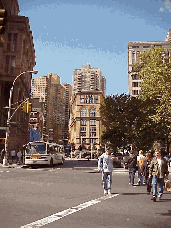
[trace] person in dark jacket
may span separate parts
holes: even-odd
[[[146,163],[144,172],[145,176],[145,182],[147,186],[147,192],[149,195],[151,191],[152,179],[153,178],[149,178],[149,170],[152,158],[152,154],[150,153],[146,153]]]
[[[129,175],[129,184],[134,185],[134,181],[136,169],[137,161],[137,157],[132,150],[131,152],[130,150],[130,155],[128,159],[128,163]]]

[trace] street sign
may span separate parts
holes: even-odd
[[[0,130],[6,130],[6,127],[0,127]]]

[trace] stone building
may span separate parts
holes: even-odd
[[[23,72],[32,71],[36,63],[35,60],[35,53],[32,33],[29,24],[29,20],[26,16],[18,16],[19,10],[18,0],[9,1],[11,0],[1,0],[0,7],[6,9],[8,14],[5,32],[2,36],[4,42],[0,49],[0,126],[6,126],[8,108],[4,109],[4,107],[8,107],[8,103],[9,99],[10,89],[15,78]],[[15,149],[15,150],[22,149],[22,145],[28,142],[29,138],[29,114],[22,112],[19,108],[11,120],[10,130],[9,141],[8,146],[9,144],[8,150]],[[32,73],[24,73],[16,82],[14,86],[13,94],[12,99],[12,107],[11,114],[20,105],[23,100],[30,97],[31,87],[31,83]],[[4,132],[0,132],[0,137],[4,136]],[[0,145],[1,149],[5,145]]]
[[[74,145],[75,149],[79,150],[80,145],[83,149],[85,149],[89,151],[93,149],[94,150],[99,150],[102,144],[101,141],[101,135],[104,130],[104,128],[101,121],[100,110],[100,105],[103,101],[104,97],[102,91],[85,91],[83,92],[77,92],[72,96],[71,103],[70,123],[69,125],[70,129],[69,131],[70,135],[69,140],[70,138],[70,144]]]
[[[83,65],[81,69],[75,69],[73,72],[73,89],[71,101],[70,119],[69,128],[69,141],[72,146],[77,150],[81,147],[86,150],[89,151],[99,150],[102,146],[101,137],[104,127],[102,124],[100,114],[100,106],[104,99],[106,92],[106,80],[104,76],[102,76],[102,72],[100,68],[92,68],[89,63],[87,65]]]
[[[151,46],[157,47],[159,46],[163,47],[166,51],[166,55],[168,55],[170,54],[167,50],[171,45],[170,43],[171,37],[171,31],[169,28],[165,41],[146,41],[132,42],[128,42],[127,46],[128,56],[128,90],[130,95],[132,96],[136,96],[140,93],[141,89],[140,83],[142,82],[137,73],[131,73],[133,65],[137,60],[138,58],[138,54],[144,51],[147,51],[150,47]]]

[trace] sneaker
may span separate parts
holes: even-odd
[[[108,195],[111,195],[111,189],[108,190]]]
[[[153,197],[153,202],[156,202],[156,197]]]
[[[107,190],[104,190],[104,195],[107,195]]]
[[[162,196],[158,196],[158,199],[161,200]]]

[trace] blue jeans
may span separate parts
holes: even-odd
[[[159,190],[158,195],[161,197],[163,193],[164,179],[165,178],[159,178],[155,175],[153,175],[152,178],[152,183],[153,193],[153,197],[157,197],[157,183],[159,186]]]
[[[135,176],[136,168],[129,168],[129,183],[134,184],[134,180]]]
[[[102,179],[104,191],[105,190],[111,189],[112,181],[112,172],[102,172]]]
[[[145,181],[143,170],[140,168],[138,170],[138,183],[139,181],[141,185],[142,183],[142,186]]]

